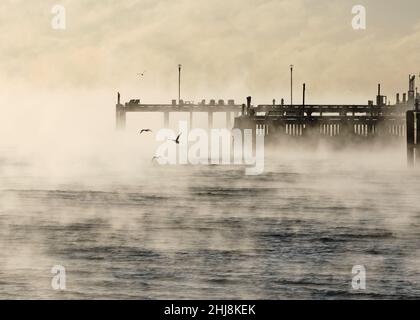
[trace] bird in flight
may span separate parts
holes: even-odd
[[[169,140],[176,142],[174,143],[179,144],[179,139],[182,133],[180,133],[175,140],[171,139]]]
[[[152,132],[152,130],[150,129],[142,129],[139,134],[141,135],[143,132]]]
[[[147,71],[144,71],[141,73],[136,74],[141,77],[143,77],[146,72]]]

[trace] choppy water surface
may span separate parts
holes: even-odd
[[[0,165],[0,298],[187,299],[248,298],[252,299],[355,298],[420,298],[420,211],[418,203],[420,187],[420,171],[407,170],[403,161],[397,160],[383,163],[386,153],[364,162],[363,155],[352,154],[356,161],[346,161],[347,155],[290,157],[267,161],[265,173],[256,177],[244,176],[244,168],[229,166],[179,166],[162,168],[145,163],[146,170],[113,170],[112,165],[101,167],[96,166],[80,175],[72,174],[52,179],[48,173],[33,167],[31,161],[21,163],[2,155]],[[51,289],[51,267],[56,264],[63,265],[67,272],[67,291],[57,292]],[[351,286],[353,265],[364,265],[367,270],[367,290],[356,293]]]

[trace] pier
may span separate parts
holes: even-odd
[[[134,99],[124,104],[121,104],[121,98],[119,92],[118,95],[116,109],[116,126],[118,130],[125,130],[127,113],[140,112],[157,112],[163,114],[164,121],[163,125],[165,128],[169,127],[169,115],[173,112],[186,112],[190,114],[190,123],[193,127],[193,112],[203,112],[208,114],[208,128],[213,128],[213,114],[216,112],[225,112],[226,122],[229,126],[233,125],[232,119],[238,116],[242,109],[242,104],[235,104],[234,100],[225,101],[220,99],[218,100],[211,100],[207,103],[204,99],[199,103],[185,102],[180,99],[178,103],[175,99],[169,104],[142,104],[139,99]]]
[[[275,100],[270,104],[253,105],[251,97],[247,97],[245,104],[236,104],[234,100],[212,100],[208,102],[204,100],[197,104],[180,100],[174,100],[169,104],[143,104],[138,100],[131,100],[122,105],[119,92],[116,108],[116,127],[121,130],[125,128],[127,113],[136,112],[161,112],[164,116],[164,127],[169,127],[169,113],[174,112],[190,112],[190,124],[192,128],[192,116],[194,112],[204,112],[208,114],[208,128],[213,128],[213,113],[218,112],[225,112],[227,126],[231,127],[232,115],[234,119],[233,128],[241,130],[251,130],[255,140],[255,135],[264,135],[266,143],[278,143],[282,141],[327,140],[341,145],[356,142],[378,140],[407,142],[407,149],[408,163],[413,166],[419,157],[418,153],[420,141],[420,111],[419,106],[420,96],[415,85],[415,76],[409,75],[409,91],[403,94],[401,99],[400,93],[396,94],[395,103],[391,104],[387,96],[381,94],[381,87],[379,83],[375,101],[371,100],[365,105],[351,104],[306,104],[306,84],[303,84],[302,104],[284,104],[283,98],[280,104],[276,104]]]
[[[373,104],[372,100],[366,105],[334,105],[330,104],[306,105],[264,105],[252,106],[250,97],[248,97],[246,106],[244,106],[240,117],[235,118],[234,128],[254,130],[256,134],[263,134],[270,140],[277,140],[287,137],[291,139],[304,139],[315,138],[319,139],[325,137],[343,138],[348,141],[353,138],[364,139],[369,139],[377,137],[404,137],[406,133],[406,113],[415,106],[406,101],[393,105],[384,104],[384,96],[378,95],[378,104]]]

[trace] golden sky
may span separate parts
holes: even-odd
[[[226,98],[253,95],[267,103],[273,98],[289,97],[289,64],[295,64],[295,83],[297,93],[303,81],[307,83],[308,100],[325,101],[334,98],[345,100],[353,98],[358,102],[374,98],[377,83],[382,81],[385,93],[394,100],[394,92],[406,90],[409,73],[420,73],[420,2],[416,0],[343,0],[339,1],[319,0],[119,0],[64,0],[60,1],[2,0],[0,4],[1,47],[0,54],[0,82],[3,92],[16,87],[45,90],[117,90],[128,93],[141,92],[141,96],[150,99],[158,96],[168,100],[177,96],[177,64],[183,64],[183,96],[186,100],[215,97]],[[352,27],[352,6],[363,4],[367,11],[367,30],[354,31]],[[51,29],[52,6],[61,3],[66,9],[66,30]],[[135,74],[145,70],[147,74],[141,79]]]

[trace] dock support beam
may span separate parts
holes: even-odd
[[[169,112],[164,112],[164,128],[168,128],[169,126]]]
[[[120,104],[117,104],[116,107],[116,129],[119,130],[125,130],[126,126],[126,114],[124,106]]]
[[[230,129],[232,126],[231,116],[231,112],[229,111],[227,112],[226,113],[226,128]]]
[[[407,162],[410,167],[414,166],[415,160],[416,138],[416,134],[415,130],[417,119],[416,120],[417,114],[413,111],[408,111],[406,115],[407,133]]]
[[[418,155],[419,147],[418,147],[420,140],[420,114],[419,101],[420,100],[416,99],[415,104],[415,110],[411,111],[407,111],[406,116],[407,141],[407,157],[408,165],[412,167],[416,165]]]
[[[213,128],[213,112],[208,112],[208,128],[209,130]]]
[[[420,140],[420,117],[419,102],[420,101],[416,100],[415,105],[415,111],[407,111],[406,116],[407,141],[407,157],[408,165],[412,167],[416,165],[417,159],[419,152],[419,147],[418,147]]]

